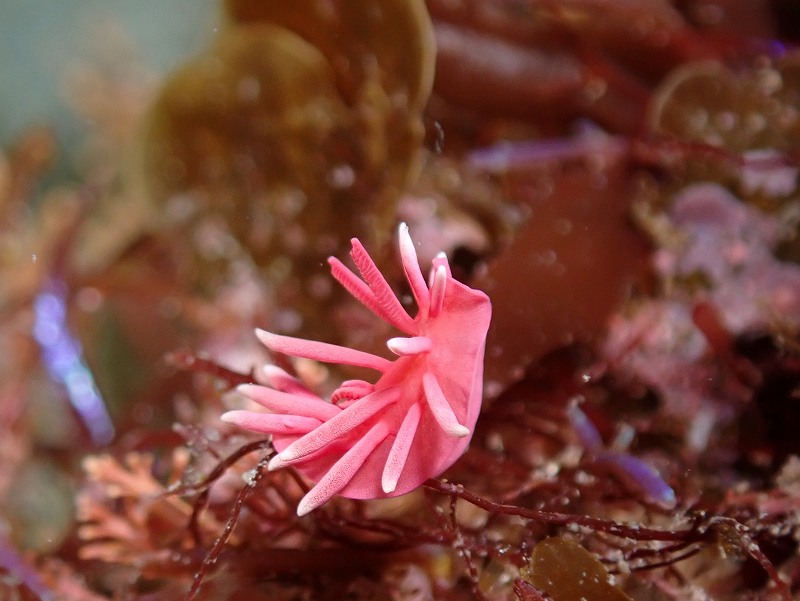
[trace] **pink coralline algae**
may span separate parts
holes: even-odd
[[[670,221],[686,241],[677,248],[662,248],[655,256],[656,269],[664,280],[687,277],[702,273],[708,284],[700,296],[719,310],[725,325],[733,334],[769,328],[778,323],[791,328],[800,326],[800,269],[796,264],[778,260],[772,251],[780,241],[791,236],[791,228],[783,223],[780,216],[765,213],[740,201],[724,188],[715,184],[703,183],[690,186],[677,195],[669,213]]]
[[[467,447],[480,410],[485,340],[491,316],[491,303],[486,295],[453,279],[446,256],[442,252],[433,260],[429,282],[425,282],[407,226],[400,224],[399,245],[403,269],[419,311],[411,318],[361,243],[353,238],[351,254],[363,281],[334,257],[328,258],[333,276],[358,300],[379,317],[409,336],[389,339],[386,346],[399,357],[393,361],[345,347],[257,331],[258,338],[272,351],[315,360],[374,369],[382,374],[374,384],[361,380],[345,380],[326,402],[279,368],[271,367],[266,372],[271,387],[247,384],[238,388],[242,394],[268,409],[270,413],[236,410],[224,414],[221,419],[253,431],[271,434],[277,454],[268,465],[270,470],[291,466],[316,483],[298,505],[298,515],[306,514],[337,495],[358,499],[390,497],[407,493],[451,466]]]
[[[723,327],[733,337],[748,333],[760,334],[783,329],[793,330],[800,326],[800,266],[777,258],[772,250],[792,232],[780,215],[768,214],[742,202],[726,189],[714,183],[698,183],[687,187],[677,194],[665,216],[673,232],[672,239],[654,253],[654,266],[666,293],[660,297],[642,300],[625,312],[612,317],[602,351],[609,365],[613,365],[618,379],[626,376],[648,386],[664,401],[662,411],[672,419],[687,419],[691,422],[685,430],[687,447],[691,452],[699,454],[705,451],[716,433],[722,432],[738,414],[735,406],[748,402],[750,393],[736,378],[719,377],[718,364],[709,353],[709,342],[697,323],[698,308],[706,307],[718,314]]]

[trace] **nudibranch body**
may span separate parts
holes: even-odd
[[[351,255],[363,281],[333,256],[329,260],[333,276],[359,301],[385,321],[409,336],[389,339],[387,345],[398,357],[394,361],[344,347],[257,331],[258,338],[272,351],[327,362],[371,368],[382,374],[374,384],[361,380],[345,380],[328,401],[319,397],[283,371],[271,366],[266,372],[271,386],[243,385],[239,391],[270,411],[266,413],[237,410],[222,415],[224,420],[250,430],[271,434],[277,454],[270,463],[271,470],[292,466],[316,483],[297,508],[302,516],[337,495],[358,499],[389,497],[407,493],[448,468],[466,450],[481,407],[484,347],[492,309],[488,296],[453,279],[445,254],[435,257],[427,283],[419,267],[416,252],[405,223],[399,227],[399,245],[403,268],[418,309],[415,318],[409,315],[360,242],[353,238]]]

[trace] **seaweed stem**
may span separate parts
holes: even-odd
[[[212,546],[195,575],[191,588],[184,597],[184,601],[192,601],[198,592],[206,575],[211,567],[216,563],[235,527],[242,508],[247,497],[258,485],[262,478],[271,457],[271,453],[265,453],[259,461],[254,470],[252,478],[239,491],[228,519],[222,532]]]
[[[693,526],[677,530],[663,530],[645,527],[634,523],[622,523],[584,515],[577,515],[531,509],[495,502],[465,490],[462,485],[429,478],[423,485],[451,497],[451,507],[453,498],[459,498],[489,512],[513,515],[537,522],[560,526],[577,526],[623,538],[641,541],[707,542],[721,536],[737,546],[759,564],[774,583],[778,592],[785,601],[792,601],[790,587],[780,576],[774,565],[764,553],[750,535],[748,526],[730,517],[715,515],[707,517],[701,513],[697,513]],[[667,563],[673,563],[682,557],[678,556]]]
[[[253,372],[246,374],[224,367],[213,361],[199,356],[188,350],[180,350],[167,353],[164,358],[167,364],[181,370],[207,374],[224,381],[232,388],[242,384],[248,384],[253,382],[255,378]]]
[[[447,495],[454,495],[478,507],[490,512],[516,516],[534,521],[563,526],[573,525],[611,534],[618,537],[636,540],[669,541],[691,541],[703,539],[703,533],[696,527],[680,530],[663,530],[644,527],[639,524],[627,524],[588,516],[538,510],[495,502],[465,490],[462,485],[450,483],[434,479],[429,479],[423,484],[427,487]]]

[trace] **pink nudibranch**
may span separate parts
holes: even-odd
[[[453,279],[446,256],[441,252],[433,261],[429,282],[425,282],[407,226],[399,225],[399,246],[403,269],[418,309],[415,318],[409,315],[358,239],[353,238],[351,254],[363,281],[334,257],[328,258],[333,276],[345,289],[380,318],[409,336],[387,340],[388,348],[399,357],[393,361],[345,347],[273,334],[258,329],[256,335],[270,350],[297,357],[374,369],[382,374],[374,384],[360,380],[345,380],[328,401],[320,398],[287,373],[273,366],[265,370],[270,387],[250,384],[241,386],[239,391],[271,412],[236,410],[223,414],[222,420],[256,432],[271,434],[277,454],[269,464],[270,471],[290,465],[316,483],[300,502],[296,511],[302,516],[338,495],[356,499],[368,499],[398,496],[419,487],[426,479],[439,475],[462,455],[470,440],[481,406],[484,349],[492,309],[488,296]]]

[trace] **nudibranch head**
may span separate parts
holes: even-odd
[[[232,411],[223,415],[224,420],[250,430],[271,434],[277,454],[270,463],[270,470],[290,465],[316,483],[297,508],[301,516],[337,495],[358,499],[392,497],[411,491],[452,465],[467,447],[481,407],[484,343],[492,313],[488,296],[453,279],[445,254],[441,253],[433,260],[429,280],[424,280],[406,224],[399,225],[399,246],[403,269],[418,308],[415,318],[409,315],[361,243],[353,238],[351,254],[362,280],[335,258],[329,258],[332,274],[362,305],[408,336],[389,339],[386,345],[398,357],[393,361],[345,347],[256,331],[259,338],[269,349],[292,356],[374,369],[381,374],[375,383],[358,380],[344,381],[328,401],[319,397],[282,370],[272,367],[266,371],[270,386],[244,385],[238,390],[270,412]]]

